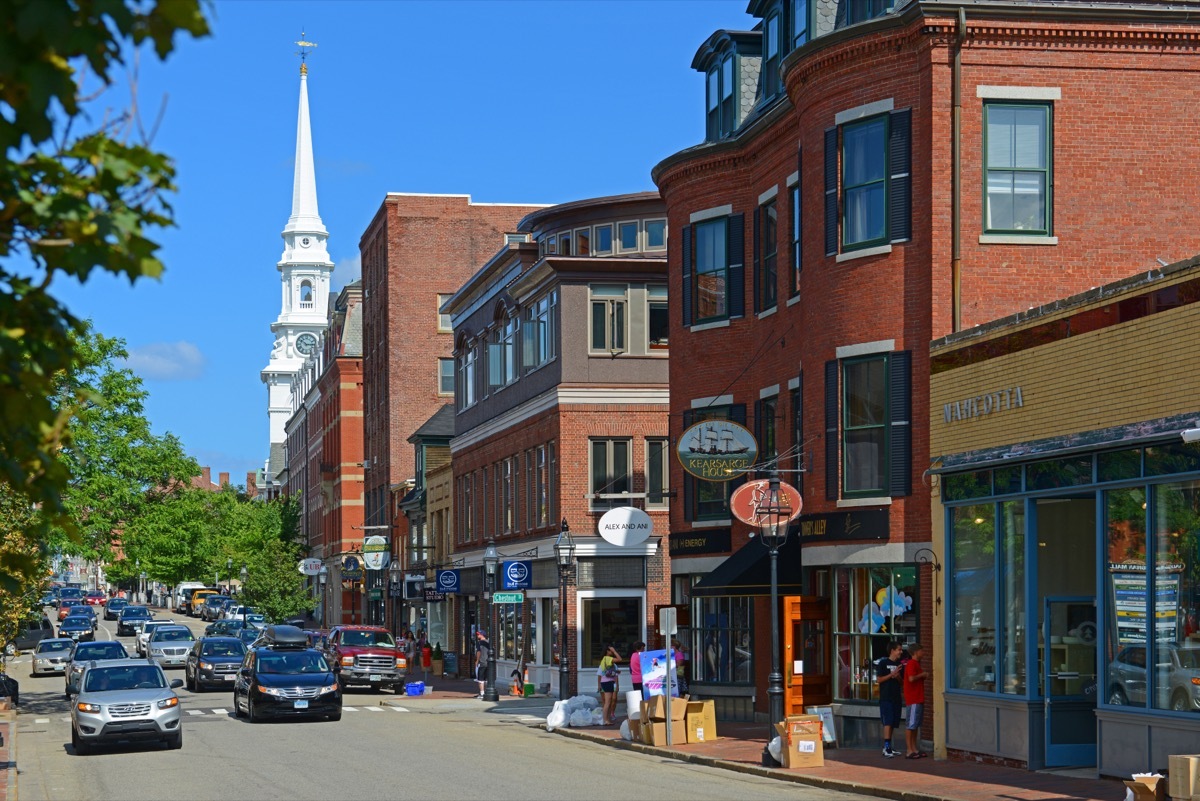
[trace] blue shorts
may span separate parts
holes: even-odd
[[[908,730],[919,730],[923,720],[923,704],[919,703],[916,703],[907,705],[907,715],[906,722]]]
[[[890,701],[880,700],[880,715],[881,721],[884,726],[888,726],[895,727],[900,725],[902,719],[901,714],[901,705]]]

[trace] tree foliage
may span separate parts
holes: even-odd
[[[66,492],[73,479],[69,463],[58,456],[81,430],[70,421],[85,398],[60,395],[58,377],[74,368],[85,327],[51,292],[52,280],[63,275],[83,282],[97,269],[130,278],[157,277],[164,271],[152,231],[174,224],[167,196],[174,191],[174,167],[167,156],[152,149],[134,108],[91,120],[87,110],[100,104],[96,98],[115,85],[120,68],[146,43],[161,60],[173,51],[177,34],[205,36],[210,31],[199,0],[3,0],[0,6],[0,482],[35,506],[63,532],[73,530]],[[19,559],[0,552],[0,580],[14,581],[23,572]]]
[[[0,557],[9,567],[10,572],[0,584],[0,646],[10,642],[17,634],[23,622],[36,613],[39,597],[47,576],[48,561],[46,548],[28,532],[37,530],[37,512],[25,499],[0,482]]]

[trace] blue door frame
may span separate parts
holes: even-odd
[[[1084,604],[1096,607],[1095,596],[1046,596],[1043,601],[1042,672],[1044,706],[1045,762],[1046,767],[1077,766],[1092,766],[1096,764],[1096,724],[1095,713],[1098,692],[1097,643],[1066,643],[1063,639],[1077,639],[1066,635],[1065,625],[1062,632],[1053,627],[1055,606]],[[1060,637],[1060,643],[1053,643],[1053,637]],[[1091,659],[1087,659],[1089,647]]]

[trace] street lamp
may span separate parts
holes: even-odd
[[[233,561],[231,557],[226,560],[227,573],[229,584],[228,589],[232,595],[233,566]]]
[[[329,571],[327,566],[323,562],[318,574],[321,593],[321,612],[322,628],[326,628],[327,610],[327,598],[326,596]]]
[[[499,635],[496,629],[496,613],[494,597],[497,571],[499,556],[494,541],[489,538],[483,557],[483,562],[486,574],[492,634],[492,640],[489,649],[487,672],[487,679],[484,692],[483,700],[497,703],[495,645],[496,639]]]
[[[768,746],[775,733],[774,725],[783,719],[783,689],[780,661],[777,570],[778,552],[786,541],[790,521],[793,513],[788,496],[781,492],[779,474],[773,471],[769,478],[767,491],[755,509],[755,516],[760,529],[760,540],[768,549],[770,557],[771,663],[767,689],[768,707]],[[779,764],[769,752],[769,748],[765,745],[762,754],[762,765],[771,767]]]
[[[244,596],[245,585],[248,577],[248,570],[247,565],[243,562],[240,572],[241,583],[242,585],[239,592],[239,599],[242,610],[243,629],[245,627],[246,621],[246,600]]]
[[[145,590],[147,575],[146,571],[141,571],[139,578],[140,579],[139,586],[139,599],[143,604],[145,601]]]
[[[559,651],[559,699],[568,698],[569,670],[567,656],[568,647],[566,626],[567,608],[567,587],[573,565],[575,547],[567,520],[563,518],[560,525],[560,533],[553,546],[559,572],[560,600],[558,619],[560,646]]]
[[[396,589],[403,580],[403,569],[398,559],[394,559],[391,564],[388,570],[390,579],[389,586],[389,592],[393,597],[393,623],[394,635],[398,637],[400,632],[399,617],[399,600],[397,597]]]

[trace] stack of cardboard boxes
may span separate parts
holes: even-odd
[[[824,767],[823,749],[823,725],[820,715],[797,715],[788,717],[784,722],[775,724],[781,740],[781,763],[784,768]]]
[[[1174,801],[1200,801],[1200,755],[1170,755],[1168,759],[1169,794]]]
[[[671,698],[669,721],[667,717],[666,702],[664,696],[655,696],[650,699],[642,701],[640,711],[640,741],[648,745],[665,746],[669,729],[672,745],[707,742],[717,739],[714,701],[692,701],[687,698]]]

